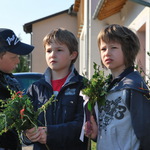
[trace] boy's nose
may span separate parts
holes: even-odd
[[[54,55],[55,54],[54,50],[52,50],[51,55]]]
[[[51,52],[51,56],[55,57],[54,56],[56,55],[56,53],[53,49]]]
[[[105,52],[107,52],[105,53],[109,55],[111,52],[109,48],[107,48]]]

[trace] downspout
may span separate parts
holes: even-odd
[[[86,3],[85,8],[85,12],[86,16],[85,21],[85,28],[86,32],[84,33],[86,33],[85,38],[85,46],[86,50],[85,48],[86,54],[86,59],[85,57],[86,61],[85,61],[87,65],[87,67],[86,65],[87,71],[86,75],[89,79],[89,70],[90,72],[89,67],[89,0],[85,0],[84,2]]]
[[[32,52],[30,55],[30,69],[29,69],[31,73],[32,71]],[[31,37],[31,43],[30,41],[31,45],[33,45],[32,38],[32,32],[30,33]]]

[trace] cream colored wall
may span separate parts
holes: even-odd
[[[145,31],[138,31],[137,35],[138,35],[140,42],[141,48],[140,46],[140,51],[137,57],[136,62],[140,68],[143,68],[141,69],[145,72],[146,71],[145,64],[146,66],[145,61],[146,52],[145,45],[146,47],[145,42]]]
[[[45,54],[42,41],[43,41],[44,36],[53,29],[56,28],[61,27],[65,28],[70,31],[74,33],[76,37],[77,33],[77,18],[75,16],[71,16],[66,13],[64,13],[50,18],[33,24],[32,27],[33,34],[32,38],[32,42],[35,47],[35,50],[33,51],[32,58],[32,72],[44,72],[47,67],[47,65],[45,59]],[[78,71],[78,59],[76,63],[75,64],[75,65]]]
[[[124,25],[129,27],[131,29],[136,32],[140,40],[141,48],[141,50],[137,58],[136,62],[137,62],[139,66],[141,66],[146,73],[146,74],[150,74],[150,58],[147,54],[147,52],[150,52],[150,8],[136,3],[132,2],[129,1],[122,10],[121,15],[122,20]]]
[[[150,52],[150,8],[146,7],[140,12],[139,12],[138,16],[134,17],[133,19],[129,25],[130,28],[134,29],[137,33],[139,37],[141,45],[141,49],[140,56],[138,59],[142,62],[142,66],[143,68],[146,72],[146,74],[150,74],[150,58],[147,54],[147,52]],[[142,27],[142,32],[141,30]]]
[[[89,10],[87,10],[87,1],[85,1],[85,10],[84,8],[85,13],[83,14],[85,14],[84,18],[85,18],[84,22],[84,26],[80,37],[80,53],[79,68],[79,73],[82,74],[86,75],[88,78],[92,78],[90,77],[92,76],[94,71],[93,66],[93,62],[94,62],[100,65],[100,57],[98,48],[97,43],[97,36],[101,28],[102,26],[103,28],[103,23],[100,23],[100,21],[96,19],[97,20],[93,20],[92,17],[93,14],[92,13],[94,12],[92,7],[96,7],[96,5],[93,5],[93,1],[91,0],[89,4]],[[88,19],[88,21],[85,20]],[[89,13],[88,15],[86,14]]]

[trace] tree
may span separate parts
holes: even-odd
[[[20,62],[14,71],[13,70],[14,73],[19,72],[29,72],[30,71],[29,64],[29,57],[30,53],[29,55],[25,55],[25,56],[20,55]],[[20,41],[22,40],[20,35],[19,33],[18,37]]]
[[[25,56],[20,56],[20,62],[17,67],[13,72],[15,73],[16,72],[29,72],[30,68],[29,70],[28,56],[29,55]]]

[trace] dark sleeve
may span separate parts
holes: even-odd
[[[21,149],[21,144],[20,144],[18,135],[16,131],[14,130],[11,130],[7,131],[8,132],[2,134],[0,137],[0,147],[5,148],[12,149],[13,150],[17,150]]]
[[[140,141],[141,148],[145,150],[150,150],[150,101],[144,94],[137,91],[132,90],[131,92],[130,90],[130,100],[129,107],[131,114],[132,123],[135,133],[137,137]]]

